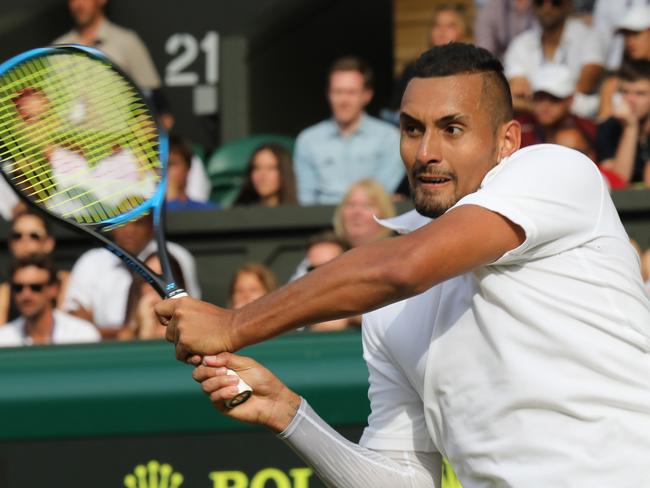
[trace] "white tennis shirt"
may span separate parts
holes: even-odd
[[[363,316],[364,355],[369,367],[372,413],[361,443],[368,448],[439,451],[450,460],[465,488],[509,487],[634,488],[650,486],[650,303],[641,279],[638,255],[630,244],[605,185],[594,163],[578,152],[555,145],[538,145],[519,150],[487,174],[478,190],[455,205],[478,205],[501,214],[525,229],[525,242],[492,264],[440,284],[422,294]],[[393,227],[412,230],[428,220],[409,215],[388,223]]]

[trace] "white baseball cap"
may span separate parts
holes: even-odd
[[[532,78],[532,87],[534,92],[542,92],[550,94],[558,98],[567,98],[575,93],[576,81],[572,72],[567,66],[559,64],[544,64],[535,72]]]
[[[640,32],[650,28],[650,5],[636,5],[628,10],[622,17],[618,24],[618,30],[623,30],[635,32]]]

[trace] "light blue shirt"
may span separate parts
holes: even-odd
[[[351,135],[343,136],[334,120],[328,119],[306,129],[300,133],[296,141],[294,156],[298,190],[298,197],[301,204],[338,204],[350,186],[359,180],[372,178],[382,184],[388,193],[393,193],[405,175],[399,152],[399,129],[376,118],[364,114],[358,129]]]

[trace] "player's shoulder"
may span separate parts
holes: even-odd
[[[538,144],[523,148],[517,151],[495,168],[497,174],[509,174],[521,178],[526,178],[545,175],[545,180],[550,176],[559,180],[569,179],[582,176],[590,179],[594,177],[600,178],[598,168],[594,162],[582,153],[570,148],[554,144]]]

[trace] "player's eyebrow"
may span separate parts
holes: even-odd
[[[421,121],[405,112],[401,111],[403,112],[400,112],[400,124],[404,124],[408,123],[413,124],[418,124],[422,125]]]
[[[439,128],[443,128],[453,123],[460,123],[464,125],[468,125],[468,117],[463,114],[458,113],[454,114],[447,115],[435,120],[435,125]]]

